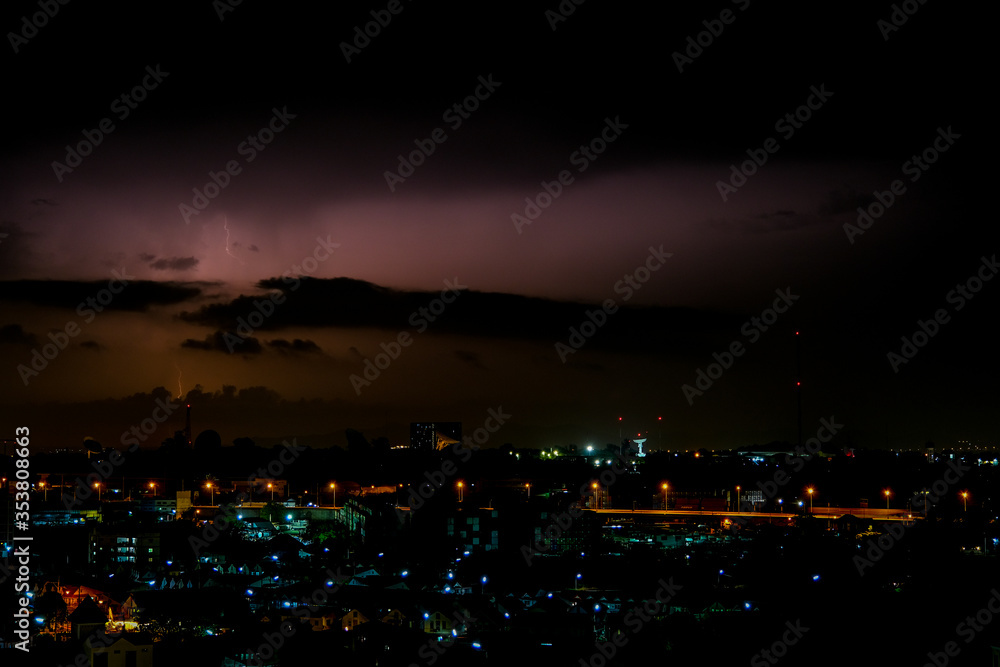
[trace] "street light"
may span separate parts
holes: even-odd
[[[98,482],[94,482],[94,487],[98,490],[98,494],[99,498],[98,499],[100,503],[101,499],[101,484],[98,480]]]
[[[734,509],[735,511],[739,511],[740,510],[740,506],[739,502],[740,498],[740,492],[741,488],[738,484],[736,487],[736,492],[735,505]]]
[[[336,502],[336,486],[334,482],[329,483],[329,487],[332,491],[333,501],[333,507],[335,510]]]
[[[963,496],[964,511],[967,511],[967,500],[968,492],[964,490],[961,494],[962,498]]]
[[[274,491],[273,484],[268,482],[267,487],[267,488],[271,490],[271,499],[273,503],[274,497]]]
[[[579,583],[582,578],[582,574],[581,573],[577,573],[575,577],[575,587],[578,591],[580,587]]]
[[[813,496],[814,490],[811,486],[807,490],[808,495],[809,493],[810,505],[810,513],[814,512],[813,511]]]
[[[214,507],[214,487],[212,483],[208,481],[207,486],[211,493],[211,503]]]
[[[464,482],[460,481],[456,483],[459,491],[459,502],[463,502],[464,498]]]
[[[43,481],[39,483],[39,485],[43,490],[43,492],[44,500],[47,501],[47,490],[46,483]]]
[[[889,510],[890,509],[889,504],[889,499],[891,494],[891,490],[889,489],[885,489],[884,492],[886,498],[887,506],[887,510]]]
[[[661,487],[664,493],[664,510],[666,511],[668,507],[667,496],[668,483],[662,483]]]
[[[599,486],[597,482],[592,483],[592,487],[594,490],[594,499],[595,509],[599,509],[599,497],[598,492]]]
[[[150,489],[152,490],[151,492],[155,497],[155,489],[156,485],[154,482],[150,482],[149,485]]]
[[[530,483],[526,483],[525,486],[527,490],[527,497],[530,498]]]

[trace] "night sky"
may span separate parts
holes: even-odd
[[[5,44],[6,123],[0,167],[0,433],[27,424],[39,449],[75,447],[87,436],[118,447],[122,432],[151,415],[159,397],[192,402],[195,432],[214,427],[226,443],[245,435],[265,444],[293,437],[313,446],[343,445],[345,427],[404,443],[410,421],[461,421],[472,431],[499,405],[512,417],[490,444],[540,447],[613,442],[619,434],[648,430],[654,448],[730,447],[796,439],[796,331],[800,331],[804,437],[831,415],[844,425],[841,446],[886,447],[995,443],[998,361],[994,323],[1000,280],[970,285],[969,299],[953,289],[996,272],[991,140],[985,21],[944,3],[926,3],[890,31],[891,4],[778,6],[751,0],[652,9],[644,3],[561,3],[553,2],[530,4],[335,3],[316,15],[312,7],[258,2],[64,4],[36,33],[22,23],[39,5],[8,2],[3,12]],[[704,393],[687,398],[683,389],[737,340],[744,350]],[[609,298],[617,310],[572,354],[557,347]],[[403,331],[411,341],[370,385],[351,381]],[[889,359],[939,309],[942,323],[906,364]],[[850,231],[859,214],[898,181],[894,202],[865,229]],[[30,371],[33,353],[72,329],[65,346],[37,375]],[[779,298],[775,291],[796,297],[765,331],[751,323]],[[274,310],[237,345],[233,337],[257,302]],[[767,157],[738,188],[719,188],[752,155]],[[184,425],[180,409],[145,441],[152,448]],[[100,313],[85,304],[110,286],[118,290]],[[388,23],[356,48],[356,27],[376,32],[372,11]],[[431,321],[422,314],[444,291],[451,302]],[[410,175],[399,160],[431,144]],[[548,204],[534,216],[525,198]],[[66,155],[84,142],[82,159]]]

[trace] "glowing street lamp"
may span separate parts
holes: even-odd
[[[810,513],[814,512],[813,511],[813,497],[814,491],[813,487],[809,487],[807,490],[808,495],[809,493],[810,505]]]
[[[329,483],[329,487],[332,491],[333,505],[334,509],[336,506],[336,486],[334,482]]]
[[[664,510],[666,511],[668,506],[667,497],[668,484],[666,483],[662,483],[661,486],[662,491],[663,489],[664,495]]]
[[[43,492],[44,500],[47,501],[47,488],[46,483],[43,481],[39,483],[39,485],[43,490]]]
[[[459,502],[463,502],[464,498],[464,482],[460,481],[456,483],[459,491]]]
[[[735,505],[734,509],[735,511],[739,511],[740,510],[740,506],[739,502],[740,498],[740,494],[741,486],[738,485],[734,488],[736,488],[736,492]]]
[[[526,483],[525,486],[527,490],[527,497],[530,498],[530,483]]]
[[[150,482],[149,485],[152,495],[156,496],[155,495],[155,489],[156,485],[155,482]]]
[[[581,573],[577,573],[575,577],[574,585],[576,590],[580,590],[580,580],[582,579],[582,575]]]
[[[94,482],[94,486],[98,491],[98,499],[100,503],[101,497],[101,484],[98,480],[98,482]]]
[[[214,507],[214,487],[212,483],[208,482],[206,485],[210,491],[211,493],[211,503]]]
[[[891,490],[889,489],[884,489],[884,494],[886,498],[887,506],[887,510],[889,510],[889,499],[891,494]]]
[[[271,499],[273,502],[274,498],[274,488],[272,483],[267,483],[267,488],[271,490]]]
[[[964,490],[961,494],[961,495],[963,499],[964,509],[964,511],[967,511],[967,502],[968,492]]]
[[[592,485],[592,489],[594,489],[594,499],[595,509],[599,509],[599,484],[595,481]]]

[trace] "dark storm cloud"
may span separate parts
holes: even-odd
[[[261,354],[263,349],[259,340],[253,336],[244,338],[230,332],[218,331],[209,335],[203,340],[187,339],[181,343],[181,347],[206,351],[221,352],[228,354]]]
[[[761,213],[753,217],[737,220],[713,220],[706,223],[709,227],[726,233],[753,234],[767,234],[793,231],[821,223],[824,218],[810,214],[803,214],[792,210],[782,209],[771,212]]]
[[[28,303],[59,308],[74,309],[89,299],[95,299],[102,290],[109,291],[109,281],[19,280],[15,281],[0,281],[0,301]],[[114,288],[119,290],[104,308],[109,310],[144,311],[155,305],[169,305],[191,300],[201,295],[202,288],[180,283],[137,280],[128,280],[123,288],[120,282],[114,282]],[[118,272],[124,277],[125,272]]]
[[[820,205],[818,212],[822,215],[837,215],[851,213],[856,213],[858,207],[867,206],[871,200],[871,196],[849,187],[845,187],[831,191],[828,195],[827,201]]]
[[[198,265],[200,259],[193,257],[174,257],[172,258],[162,258],[150,263],[150,267],[156,270],[175,270],[182,271],[192,269]]]
[[[284,301],[275,305],[268,296],[241,296],[228,302],[205,305],[196,311],[180,313],[179,318],[191,323],[234,331],[253,313],[268,313],[256,330],[277,330],[290,327],[378,328],[392,331],[410,331],[509,339],[567,341],[573,327],[578,330],[586,323],[598,324],[593,344],[628,350],[659,350],[672,343],[702,346],[703,336],[720,324],[737,325],[740,320],[734,316],[676,307],[620,308],[610,315],[604,314],[599,304],[572,303],[510,294],[479,292],[463,289],[444,294],[451,303],[445,303],[441,292],[400,291],[349,278],[317,279],[302,278],[297,290],[277,278],[259,281],[258,288],[283,291]]]
[[[0,344],[13,344],[33,347],[38,344],[38,338],[33,334],[27,332],[18,324],[10,324],[0,327]]]
[[[284,354],[302,353],[309,354],[321,354],[323,350],[314,342],[307,339],[299,339],[297,338],[290,341],[285,339],[276,339],[268,341],[267,345]]]

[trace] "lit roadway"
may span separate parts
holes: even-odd
[[[634,510],[622,509],[597,509],[592,511],[598,514],[605,514],[619,516],[639,515],[652,516],[706,516],[793,519],[802,515],[793,513],[773,512],[742,512],[707,510],[682,510],[638,509]],[[899,510],[890,510],[871,508],[845,508],[825,507],[815,508],[812,514],[818,518],[837,519],[845,515],[850,514],[862,519],[902,521],[923,518],[919,515],[912,515]],[[808,510],[804,514],[809,515]]]

